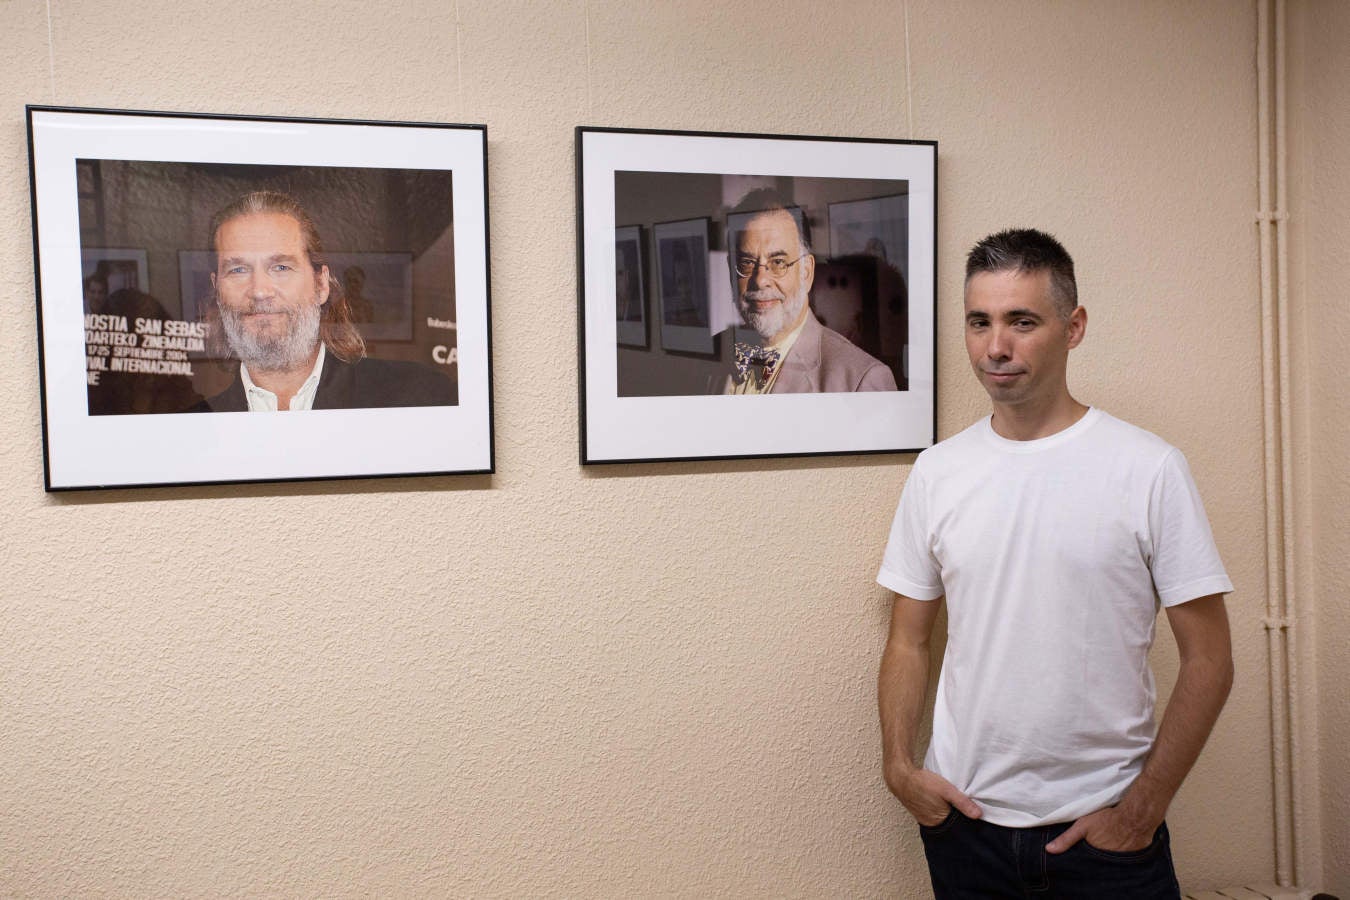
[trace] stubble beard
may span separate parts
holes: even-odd
[[[1040,396],[1044,392],[1031,377],[1031,373],[1019,369],[1020,377],[1010,384],[998,384],[988,377],[990,373],[977,364],[973,364],[977,372],[977,377],[992,402],[1005,406],[1019,406],[1029,401],[1036,402]]]
[[[760,335],[763,340],[769,341],[797,322],[807,300],[807,291],[798,289],[789,295],[779,290],[778,289],[747,290],[741,295],[737,305],[745,323]],[[777,300],[782,301],[761,312],[754,307],[754,301]]]
[[[254,304],[249,310],[238,312],[220,304],[221,322],[229,345],[234,354],[252,371],[274,372],[294,370],[308,363],[316,348],[319,338],[321,311],[318,305],[307,303],[297,309],[291,310],[272,309],[266,304]],[[287,318],[286,327],[281,334],[255,333],[248,325],[245,318],[247,312],[282,312]]]

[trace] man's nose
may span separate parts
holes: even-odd
[[[990,327],[986,349],[986,354],[989,358],[998,360],[1007,359],[1010,355],[1010,347],[1006,331],[1000,327],[996,325]]]
[[[753,290],[761,289],[771,280],[771,276],[769,272],[767,263],[757,263],[756,266],[748,281],[748,287]]]
[[[271,296],[274,290],[274,287],[268,273],[264,270],[254,270],[250,277],[248,288],[249,295],[252,297],[262,298]]]

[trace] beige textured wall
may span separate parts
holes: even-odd
[[[320,10],[266,3],[71,2],[1,2],[0,265],[0,478],[5,581],[0,600],[0,894],[40,897],[254,895],[926,897],[921,847],[879,778],[873,680],[889,599],[871,580],[910,456],[672,464],[581,470],[577,464],[572,126],[580,124],[906,137],[940,140],[940,434],[954,433],[986,409],[959,349],[960,253],[991,228],[1028,223],[1060,233],[1076,256],[1091,326],[1072,375],[1079,397],[1163,434],[1189,455],[1237,589],[1231,601],[1239,678],[1230,706],[1171,814],[1182,883],[1197,887],[1270,880],[1273,869],[1263,599],[1259,308],[1255,256],[1255,14],[1249,3],[753,2],[584,2],[334,3]],[[53,496],[43,494],[23,102],[172,110],[481,122],[489,125],[497,476],[355,483],[167,489]],[[743,514],[768,498],[781,504],[781,528]],[[1175,675],[1175,652],[1165,636],[1155,656],[1165,688]],[[1326,733],[1345,743],[1345,718],[1325,706]],[[1322,516],[1332,528],[1346,506],[1328,498]]]
[[[1320,813],[1319,852],[1302,866],[1332,894],[1350,898],[1350,696],[1350,659],[1346,652],[1350,623],[1350,439],[1350,394],[1346,392],[1340,360],[1350,339],[1344,254],[1350,238],[1345,202],[1350,198],[1350,105],[1346,101],[1346,86],[1350,84],[1350,5],[1319,0],[1295,6],[1290,23],[1291,279],[1295,315],[1293,323],[1295,409],[1294,428],[1300,451],[1296,459],[1296,503],[1301,539],[1297,558],[1300,647],[1312,661],[1301,697],[1308,741],[1300,753],[1311,776],[1304,798],[1311,816]]]

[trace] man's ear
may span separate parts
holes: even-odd
[[[814,279],[815,257],[811,254],[807,254],[799,261],[802,266],[802,277],[805,290],[809,292],[813,285]]]
[[[323,265],[317,275],[319,284],[316,294],[316,306],[323,306],[327,301],[331,291],[331,285],[329,269],[327,265]]]
[[[1068,345],[1070,349],[1074,348],[1079,345],[1085,336],[1088,318],[1086,309],[1080,305],[1075,307],[1070,316],[1067,324],[1068,330]]]

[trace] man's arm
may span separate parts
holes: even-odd
[[[1148,846],[1173,797],[1199,755],[1226,700],[1233,680],[1230,632],[1222,595],[1214,594],[1166,608],[1169,622],[1177,642],[1180,660],[1179,676],[1144,768],[1118,804],[1080,818],[1070,828],[1045,848],[1052,853],[1062,852],[1084,837],[1098,849],[1127,852]]]
[[[937,774],[917,767],[913,760],[914,739],[923,710],[927,690],[930,640],[940,601],[920,601],[897,594],[894,601],[888,640],[882,658],[878,680],[878,700],[883,739],[883,772],[888,787],[921,825],[937,825],[948,815],[949,806],[954,806],[967,816],[977,818],[982,814],[978,805]]]

